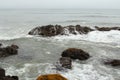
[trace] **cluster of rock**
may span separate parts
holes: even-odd
[[[86,60],[91,56],[89,54],[81,49],[71,48],[64,50],[61,55],[62,56],[59,60],[59,63],[62,65],[56,65],[56,70],[57,70],[61,71],[67,69],[72,69],[72,60],[78,59],[81,60]],[[45,75],[41,75],[36,79],[39,80],[69,80],[59,74],[47,74]]]
[[[73,48],[69,48],[65,50],[61,53],[61,58],[59,60],[59,64],[56,65],[56,70],[63,71],[61,70],[72,69],[72,61],[76,59],[81,60],[81,61],[89,59],[91,57],[90,54],[81,49]],[[0,57],[8,57],[6,56],[14,55],[18,53],[18,48],[20,48],[16,45],[12,44],[11,46],[3,47],[2,48],[2,44],[0,44]],[[59,74],[45,74],[47,75],[42,75],[37,78],[37,80],[55,80],[53,79],[62,80],[67,80],[67,79]],[[18,80],[18,77],[16,76],[6,76],[5,74],[5,70],[1,68],[0,69],[0,80]],[[110,65],[115,67],[116,66],[120,66],[120,60],[118,59],[110,59],[112,60],[104,61],[105,66],[106,65]]]
[[[0,80],[19,80],[18,76],[8,76],[10,75],[6,76],[5,74],[5,70],[1,68],[0,69]]]
[[[74,26],[72,25],[64,27],[60,25],[46,25],[48,26],[43,26],[37,27],[31,30],[28,34],[31,35],[36,35],[47,36],[51,37],[50,36],[62,35],[75,34],[82,34],[82,33],[86,34],[91,31],[92,31],[94,30],[88,27],[82,27],[79,25]]]
[[[0,58],[4,57],[8,57],[9,56],[18,54],[18,49],[19,47],[18,46],[13,44],[10,46],[3,47],[1,43],[0,44]],[[10,75],[6,76],[5,74],[5,70],[2,68],[0,68],[0,80],[18,80],[18,76],[8,76]]]
[[[6,57],[11,55],[15,55],[18,54],[18,49],[19,47],[18,46],[13,44],[10,46],[2,47],[2,44],[0,44],[0,59],[2,57]]]
[[[64,50],[61,55],[61,59],[60,57],[59,62],[61,65],[56,65],[56,70],[62,71],[68,69],[72,69],[72,60],[78,59],[79,60],[83,60],[81,61],[89,59],[91,57],[89,53],[86,52],[81,49],[73,48],[69,48],[65,50]],[[40,75],[37,79],[38,80],[55,80],[53,79],[62,80],[67,80],[67,79],[59,74],[48,74],[44,75]],[[104,64],[107,65],[116,66],[120,66],[120,60],[116,59],[112,59],[112,60],[105,61]]]
[[[28,34],[31,35],[39,35],[45,37],[49,37],[59,35],[64,35],[75,34],[73,35],[80,34],[86,34],[92,31],[98,30],[99,31],[103,31],[118,30],[120,31],[120,27],[99,27],[95,26],[95,29],[93,29],[89,27],[77,25],[75,26],[72,25],[64,27],[60,25],[45,25],[47,26],[43,26],[37,27],[31,30]],[[56,70],[62,71],[63,70],[68,69],[72,69],[72,60],[78,59],[79,60],[86,60],[90,58],[90,54],[86,52],[81,49],[71,48],[64,50],[61,55],[61,59],[60,57],[58,64],[54,65],[56,66]],[[67,79],[59,74],[45,74],[47,75],[42,75],[37,78],[37,80],[57,80],[55,79],[60,80],[67,80]],[[107,65],[116,66],[120,66],[120,60],[116,59],[110,59],[112,60],[105,61],[104,64]]]
[[[38,35],[46,37],[49,37],[59,35],[64,35],[75,34],[73,35],[80,34],[86,34],[92,31],[98,30],[99,31],[106,31],[115,30],[119,30],[120,32],[120,27],[99,27],[95,26],[95,29],[89,28],[91,27],[77,25],[75,26],[71,25],[67,26],[55,25],[48,25],[44,26],[40,26],[33,29],[27,34],[32,35]]]
[[[81,49],[73,48],[69,48],[65,50],[64,50],[61,55],[62,56],[59,60],[59,61],[61,65],[62,68],[63,67],[68,69],[72,69],[72,60],[78,59],[79,60],[83,60],[81,61],[86,60],[90,58],[90,55],[86,52]],[[59,67],[55,68],[58,70],[63,70],[61,69],[60,68],[60,67],[58,68]]]

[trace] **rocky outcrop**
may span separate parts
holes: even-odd
[[[92,31],[98,30],[99,31],[106,31],[115,30],[119,30],[120,32],[120,27],[99,27],[95,26],[95,29],[89,28],[91,27],[76,25],[77,26],[71,25],[67,26],[55,25],[48,25],[44,26],[40,26],[33,29],[27,34],[32,35],[38,35],[46,37],[49,37],[59,35],[64,35],[75,34],[73,35],[80,34],[86,34]]]
[[[70,48],[65,50],[64,50],[61,55],[63,57],[71,57],[69,58],[73,59],[86,60],[91,57],[90,56],[87,52],[86,52],[81,49],[74,48]]]
[[[8,76],[10,75],[6,76],[5,74],[5,70],[1,68],[0,69],[0,80],[19,80],[17,76]]]
[[[11,55],[15,55],[18,54],[18,48],[20,48],[16,45],[12,44],[11,46],[4,47],[0,47],[0,57],[6,57]]]
[[[54,25],[49,25],[45,26],[37,27],[30,31],[28,34],[32,35],[36,35],[47,36],[53,36],[57,35],[62,34],[63,30],[62,26],[58,25],[52,26]]]
[[[69,80],[59,74],[45,74],[47,75],[42,75],[37,78],[37,80]]]
[[[59,61],[60,61],[61,66],[68,69],[72,69],[72,62],[71,58],[67,57],[61,57]]]
[[[120,66],[120,60],[118,59],[112,59],[114,60],[109,60],[104,62],[105,65],[118,66]]]
[[[120,32],[120,27],[99,27],[95,26],[95,28],[99,31],[106,31],[115,30],[119,30]]]
[[[86,34],[91,31],[92,31],[94,30],[88,27],[82,27],[79,25],[74,26],[72,25],[64,27],[63,27],[60,25],[46,25],[48,26],[43,26],[37,27],[31,30],[28,34],[31,35],[40,35],[45,37],[49,37],[58,35],[62,35],[75,34],[75,35],[78,34]]]

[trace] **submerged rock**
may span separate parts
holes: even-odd
[[[1,68],[0,69],[0,80],[19,80],[18,76],[8,76],[10,75],[6,76],[5,74],[5,70]]]
[[[95,26],[96,29],[100,31],[106,31],[115,30],[119,30],[120,32],[120,27],[99,27]]]
[[[120,66],[120,60],[118,59],[112,59],[114,60],[109,60],[105,62],[104,63],[104,64],[114,66]]]
[[[69,80],[59,74],[45,74],[47,75],[42,75],[37,78],[37,80]]]
[[[86,60],[91,57],[90,56],[90,55],[86,52],[81,49],[73,48],[68,48],[70,49],[66,49],[66,50],[62,52],[61,56],[64,57],[71,57],[69,58],[73,59]]]
[[[12,44],[11,46],[4,47],[0,47],[0,57],[6,57],[11,55],[15,55],[18,54],[18,48],[20,48],[16,45]]]

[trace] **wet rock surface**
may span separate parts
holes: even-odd
[[[116,66],[120,66],[120,60],[118,59],[114,59],[106,61],[103,63],[106,65],[110,65],[115,67]]]
[[[92,31],[94,30],[88,27],[82,27],[79,25],[74,26],[72,25],[67,26],[55,25],[46,25],[48,26],[43,26],[37,27],[31,30],[28,34],[31,35],[40,35],[45,37],[49,36],[48,37],[59,35],[63,35],[74,34],[74,35],[79,34],[86,34],[91,31]]]
[[[2,47],[1,45],[0,50],[0,59],[2,57],[6,57],[11,55],[15,55],[18,54],[18,48],[20,48],[16,45],[12,44],[11,46]]]
[[[99,27],[95,26],[95,28],[99,31],[106,31],[115,30],[119,30],[120,32],[120,27]]]
[[[63,30],[62,26],[58,25],[52,26],[54,25],[49,25],[45,26],[37,27],[30,31],[28,34],[32,35],[36,35],[47,36],[53,36],[57,35],[62,34]]]
[[[72,62],[71,58],[67,57],[61,57],[59,61],[60,61],[61,66],[68,69],[72,69]]]
[[[61,55],[63,57],[71,57],[69,58],[73,59],[86,60],[90,58],[90,55],[86,52],[81,49],[73,48],[69,48],[65,50],[64,50]]]
[[[0,68],[0,80],[19,80],[18,76],[8,76],[10,75],[6,76],[5,74],[5,70],[2,68]]]
[[[101,27],[95,26],[95,29],[93,29],[87,26],[83,26],[77,25],[76,26],[72,25],[67,26],[55,25],[47,25],[45,26],[40,26],[33,29],[27,34],[32,35],[39,35],[45,37],[49,37],[59,35],[64,35],[75,34],[73,35],[80,34],[86,34],[92,31],[98,30],[99,31],[106,31],[115,30],[119,30],[120,32],[120,27]]]

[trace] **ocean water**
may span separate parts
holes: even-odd
[[[113,10],[107,9],[103,10],[89,9],[40,9],[0,9],[0,43],[3,43],[3,46],[11,45],[12,44],[16,44],[20,47],[18,53],[18,55],[10,56],[5,58],[1,58],[0,61],[0,67],[4,68],[6,71],[7,75],[15,75],[19,76],[20,80],[36,80],[37,77],[42,74],[54,73],[58,73],[62,75],[68,79],[69,80],[120,80],[120,68],[118,67],[112,68],[114,67],[104,65],[103,62],[107,59],[120,59],[120,31],[111,30],[111,31],[106,32],[94,31],[87,34],[75,35],[63,36],[47,37],[43,37],[31,36],[27,34],[29,31],[35,27],[44,25],[53,24],[53,25],[58,24],[63,26],[70,25],[75,25],[79,24],[83,26],[88,26],[92,28],[95,26],[104,27],[102,26],[111,27],[120,27],[120,10]],[[66,72],[57,71],[54,69],[54,65],[59,59],[62,52],[63,51],[68,48],[80,48],[89,53],[92,57],[86,61],[73,61],[72,65],[73,69]]]

